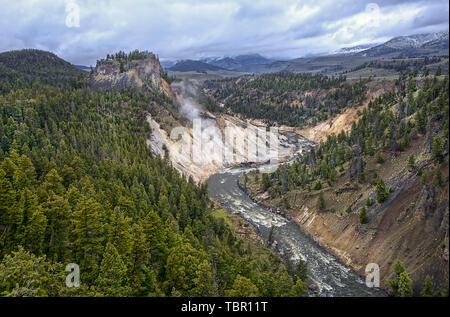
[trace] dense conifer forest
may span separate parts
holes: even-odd
[[[363,110],[361,119],[357,123],[353,123],[351,130],[347,133],[343,131],[337,135],[332,134],[315,149],[310,152],[292,165],[283,165],[273,176],[273,182],[268,182],[267,187],[274,185],[274,190],[279,193],[298,187],[320,190],[322,186],[322,182],[331,185],[336,181],[339,173],[347,170],[349,181],[365,182],[371,179],[381,188],[383,182],[375,175],[367,175],[364,169],[366,158],[375,157],[379,163],[383,163],[382,152],[388,151],[394,154],[400,151],[404,151],[419,134],[426,135],[426,150],[431,153],[436,169],[444,161],[444,157],[448,152],[448,131],[449,103],[448,99],[449,85],[448,75],[441,81],[437,77],[427,78],[419,88],[412,74],[404,74],[396,82],[396,91],[389,92],[369,102],[368,108]],[[415,165],[413,156],[409,163],[412,170]],[[380,199],[385,199],[381,194]]]
[[[167,159],[153,156],[146,142],[151,130],[145,118],[158,98],[150,91],[136,92],[131,88],[120,91],[108,90],[95,93],[75,76],[61,83],[55,78],[55,85],[24,85],[20,78],[28,77],[33,84],[38,79],[32,70],[16,77],[3,80],[10,85],[0,96],[0,295],[5,296],[284,296],[290,295],[302,296],[306,295],[306,285],[276,254],[262,245],[237,239],[230,225],[222,219],[213,216],[214,204],[210,201],[206,185],[198,185],[175,170]],[[65,285],[65,266],[70,263],[79,264],[81,274],[81,287],[69,289]],[[28,64],[33,69],[31,59]]]
[[[79,87],[86,73],[73,65],[61,59],[52,53],[33,49],[25,49],[23,50],[0,53],[0,93],[6,93],[13,89],[24,88],[29,88],[44,85],[50,85],[60,87],[69,84]]]
[[[352,82],[347,82],[345,76],[325,76],[320,74],[296,73],[272,73],[255,76],[245,76],[236,78],[206,81],[203,86],[205,103],[208,110],[215,112],[231,111],[236,114],[241,114],[247,118],[261,119],[269,123],[276,123],[291,126],[303,126],[314,125],[318,122],[333,117],[344,109],[359,104],[365,99],[366,85],[370,78]],[[223,107],[218,106],[223,103]]]

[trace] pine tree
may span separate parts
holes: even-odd
[[[408,159],[408,170],[412,171],[413,170],[415,169],[415,158],[413,154],[411,154]]]
[[[161,265],[164,265],[168,251],[167,238],[167,232],[161,219],[154,211],[150,211],[144,220],[143,225],[145,235],[147,240],[149,241],[152,260],[160,262]]]
[[[425,110],[422,108],[415,113],[415,120],[417,124],[418,130],[419,132],[423,134],[427,132],[427,127],[428,119]]]
[[[401,261],[397,260],[393,265],[394,279],[388,281],[389,286],[390,286],[392,291],[395,296],[403,297],[407,297],[412,296],[412,283],[407,272],[406,271],[404,266]]]
[[[75,186],[71,185],[70,185],[65,196],[67,199],[72,209],[73,208],[78,204],[79,200],[80,202],[81,195],[79,191]]]
[[[146,238],[142,225],[138,224],[133,224],[131,231],[131,252],[129,258],[128,270],[130,278],[130,285],[135,295],[140,296],[147,295],[154,290],[154,286],[155,280],[152,269],[150,266],[150,247]]]
[[[216,287],[212,270],[211,264],[206,260],[204,260],[198,264],[196,273],[193,282],[195,286],[193,288],[190,292],[189,296],[204,297],[213,296],[217,296],[216,291]]]
[[[302,260],[300,258],[296,265],[296,267],[294,271],[294,276],[295,280],[297,280],[299,279],[305,282],[308,276],[308,267],[307,262]]]
[[[235,278],[232,289],[226,292],[226,296],[233,297],[257,297],[259,293],[258,288],[253,284],[251,280],[247,278],[240,275],[239,275]]]
[[[433,295],[433,284],[429,275],[427,275],[425,279],[424,285],[422,290],[421,295],[424,297],[432,297]]]
[[[36,174],[34,166],[30,159],[27,156],[23,155],[12,160],[16,160],[16,164],[14,172],[13,177],[14,188],[17,190],[21,190],[27,187],[30,187],[34,185],[36,181]]]
[[[300,279],[297,279],[297,280],[293,287],[290,295],[293,297],[305,297],[308,295],[307,284]]]
[[[289,209],[290,208],[290,204],[288,200],[286,195],[284,195],[283,198],[283,206],[285,209]]]
[[[172,248],[168,257],[166,265],[167,283],[166,287],[169,291],[173,287],[177,290],[184,296],[199,296],[199,293],[204,293],[210,295],[213,288],[211,284],[213,279],[212,276],[207,274],[206,271],[212,272],[210,263],[206,262],[206,254],[201,250],[196,250],[188,243],[179,243],[176,247]]]
[[[47,227],[47,218],[44,214],[40,209],[36,209],[32,214],[28,224],[25,229],[24,240],[24,244],[25,248],[29,250],[35,254],[40,254],[42,249],[46,231]]]
[[[28,223],[29,219],[30,219],[32,214],[38,207],[38,197],[28,188],[24,188],[20,193],[20,198],[17,206],[20,211],[17,212],[20,213],[20,217],[22,221],[21,225],[20,226],[20,232],[23,232],[24,229]]]
[[[96,287],[98,291],[105,296],[111,296],[116,297],[121,296],[125,296],[129,295],[131,291],[127,284],[127,269],[125,264],[120,256],[118,252],[112,243],[108,243],[105,249],[103,259],[102,259],[98,277],[96,283]]]
[[[6,173],[0,167],[0,226],[6,227],[9,223],[10,215],[10,209],[13,207],[14,195],[10,181],[6,177]],[[1,245],[1,239],[0,241],[0,247]]]
[[[322,191],[319,195],[317,202],[317,209],[320,211],[324,210],[326,208],[326,204]]]
[[[360,183],[364,183],[366,178],[366,175],[364,171],[365,165],[365,163],[362,157],[360,157],[359,164],[359,170],[358,168],[359,174],[358,179]]]
[[[267,173],[263,173],[262,176],[262,182],[263,190],[266,191],[271,187],[272,183],[270,178],[268,174]]]
[[[38,207],[38,201],[37,197],[30,189],[26,187],[20,191],[20,198],[18,202],[15,207],[10,209],[9,222],[10,225],[8,229],[7,239],[7,243],[11,246],[15,244],[21,244],[23,241],[25,230],[33,213]]]
[[[48,195],[52,192],[55,194],[62,195],[64,191],[64,186],[62,185],[63,179],[64,178],[60,177],[56,169],[53,169],[47,173],[44,180],[43,187],[47,194]]]
[[[374,204],[374,200],[370,197],[369,196],[366,200],[366,206],[369,207],[373,205]]]
[[[69,221],[71,214],[71,209],[67,200],[60,196],[54,194],[53,190],[51,190],[48,199],[42,206],[43,208],[43,212],[48,220],[48,224],[46,232],[46,237],[44,247],[49,258],[59,261],[63,260],[66,254],[67,248],[67,244],[69,237]]]
[[[379,203],[380,203],[384,202],[387,198],[388,197],[388,193],[386,189],[386,186],[381,177],[378,177],[377,181],[376,182],[376,198]]]
[[[421,179],[421,185],[424,186],[428,183],[429,175],[429,174],[428,170],[427,170],[423,171],[423,173]]]
[[[159,215],[160,215],[162,219],[167,219],[170,213],[170,204],[168,198],[164,192],[161,192],[159,198],[158,205]]]
[[[85,279],[89,280],[95,276],[95,269],[101,258],[101,255],[104,249],[103,247],[104,237],[104,225],[105,221],[102,214],[103,210],[101,205],[93,199],[88,199],[80,202],[74,213],[73,223],[71,235],[73,235],[73,251],[76,262],[80,264],[81,272],[86,274]]]
[[[186,226],[190,225],[191,219],[190,221],[189,215],[189,211],[187,205],[186,199],[184,195],[182,193],[180,197],[179,207],[177,213],[178,218],[181,231],[182,230],[183,231]]]
[[[51,263],[46,261],[45,257],[40,257],[33,254],[19,246],[17,251],[13,251],[12,253],[5,256],[0,264],[0,293],[2,296],[15,297],[28,297],[32,296],[45,297],[54,297],[62,295],[64,284],[65,273],[61,263]]]
[[[318,180],[315,184],[313,188],[315,190],[321,190],[322,188],[322,184],[320,180]]]
[[[381,153],[382,152],[378,150],[376,153],[376,162],[380,164],[384,163],[384,159]]]
[[[412,283],[410,278],[407,272],[405,271],[399,275],[398,282],[398,287],[397,296],[402,297],[411,297],[413,293],[412,288]]]
[[[443,180],[442,173],[440,165],[438,165],[435,169],[433,179],[433,184],[436,186],[442,186],[443,184]]]
[[[368,221],[368,217],[365,206],[363,206],[360,211],[359,215],[360,219],[360,223],[362,224],[366,224]]]
[[[11,244],[12,243],[11,238],[14,238],[16,228],[21,221],[21,215],[17,215],[18,208],[14,206],[14,192],[11,185],[10,181],[6,177],[6,173],[0,168],[0,227],[2,231],[6,231],[7,234],[0,235],[0,257],[8,251]]]
[[[112,243],[118,252],[121,257],[126,257],[130,254],[131,248],[131,232],[130,234],[131,226],[131,218],[127,217],[120,207],[116,206],[112,212],[109,218],[108,227],[108,242]]]
[[[443,144],[442,139],[438,136],[433,138],[432,148],[431,152],[432,158],[435,164],[437,165],[443,162],[444,160],[443,148]]]

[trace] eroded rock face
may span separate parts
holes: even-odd
[[[120,62],[117,60],[103,60],[98,62],[96,67],[90,75],[89,78],[89,84],[93,90],[114,88],[116,91],[131,86],[138,90],[142,89],[143,85],[147,85],[157,87],[163,89],[167,84],[162,77],[163,70],[158,60],[154,57],[150,57],[145,59],[128,61],[123,63],[123,71],[121,72]]]
[[[405,266],[413,282],[414,291],[418,294],[422,288],[426,275],[430,275],[437,290],[448,285],[448,245],[449,219],[448,196],[442,193],[448,193],[448,184],[442,188],[434,188],[430,186],[421,186],[420,181],[416,176],[404,181],[404,185],[392,201],[388,201],[374,217],[370,224],[363,229],[359,223],[359,214],[353,213],[342,217],[330,212],[317,213],[313,208],[306,203],[291,212],[293,219],[320,244],[330,251],[345,264],[364,276],[367,263],[377,263],[380,268],[381,287],[388,289],[387,281],[393,277],[392,264],[397,260],[401,260]]]
[[[280,133],[278,133],[278,141],[273,143],[268,151],[266,145],[271,142],[269,132],[264,133],[260,131],[266,131],[266,126],[258,126],[231,116],[223,114],[217,116],[204,111],[197,120],[201,121],[200,130],[194,131],[200,127],[195,125],[188,127],[180,127],[178,131],[174,130],[170,131],[172,135],[160,128],[159,124],[149,115],[147,119],[152,130],[152,134],[147,142],[154,154],[164,156],[166,148],[174,167],[187,176],[192,176],[195,181],[201,182],[225,168],[241,165],[252,164],[261,164],[275,160],[282,162],[290,160],[294,155],[297,148],[296,144]],[[257,156],[248,154],[258,147]],[[196,143],[202,145],[197,152],[195,148]],[[234,141],[229,140],[231,135]],[[251,135],[247,139],[245,135]]]
[[[155,155],[163,156],[168,155],[174,167],[185,175],[190,176],[197,182],[205,181],[212,175],[225,168],[243,165],[256,165],[274,161],[281,162],[289,160],[293,157],[297,149],[298,138],[292,137],[292,130],[289,137],[281,133],[282,129],[273,128],[269,129],[266,125],[248,120],[244,120],[225,114],[214,114],[205,110],[199,102],[199,82],[194,79],[185,79],[173,83],[170,87],[173,99],[177,107],[177,112],[184,118],[177,121],[178,126],[174,125],[169,126],[164,124],[164,118],[148,116],[147,120],[151,128],[152,133],[147,143]]]
[[[340,114],[334,117],[318,123],[317,125],[304,128],[291,128],[301,135],[317,143],[322,141],[326,141],[327,137],[333,133],[337,135],[342,131],[349,132],[353,123],[359,120],[364,109],[372,98],[378,97],[387,91],[393,88],[391,81],[374,81],[367,84],[368,90],[366,99],[362,104],[357,107],[352,107],[348,108]]]

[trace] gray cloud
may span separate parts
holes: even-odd
[[[166,1],[146,0],[121,1],[111,0],[18,0],[14,1],[0,0],[0,51],[25,48],[37,48],[52,51],[75,64],[94,65],[96,60],[118,50],[148,49],[158,54],[161,58],[178,59],[242,54],[257,52],[270,57],[293,58],[308,54],[330,51],[342,47],[386,40],[394,36],[448,30],[449,1],[425,1],[421,0],[403,1],[372,0],[360,1],[304,0],[257,1],[251,0],[170,0]],[[69,1],[77,3],[80,8],[80,28],[70,28],[66,26],[66,5]],[[379,11],[366,11],[374,1]]]

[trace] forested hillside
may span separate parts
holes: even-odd
[[[399,151],[404,151],[418,134],[426,135],[427,149],[434,149],[433,156],[440,157],[435,163],[442,163],[444,149],[448,154],[448,76],[442,81],[426,80],[422,89],[414,96],[417,89],[416,83],[410,78],[406,80],[405,76],[397,82],[398,93],[391,92],[368,103],[368,109],[364,109],[362,118],[358,123],[354,123],[350,133],[342,132],[338,135],[332,135],[314,151],[312,151],[300,161],[289,166],[287,176],[285,180],[285,188],[293,188],[297,186],[305,188],[317,181],[332,184],[336,181],[338,171],[344,168],[345,163],[350,162],[348,172],[349,180],[364,182],[368,176],[364,168],[364,158],[376,157],[378,162],[382,162],[382,152],[389,149],[394,155]],[[279,184],[283,178],[278,172]]]
[[[430,73],[435,73],[437,69],[440,65],[441,62],[443,67],[449,63],[445,63],[449,58],[445,56],[441,57],[435,56],[430,57],[428,56],[423,57],[400,58],[382,59],[375,60],[368,62],[364,63],[354,69],[353,71],[365,68],[377,68],[394,70],[398,72],[403,73],[408,72],[415,73],[416,77],[420,73],[426,76]],[[448,68],[447,71],[448,74]]]
[[[315,75],[303,73],[298,74],[290,73],[277,73],[255,76],[246,76],[230,79],[205,81],[203,88],[205,103],[208,110],[215,112],[228,111],[248,118],[261,119],[269,123],[275,123],[300,127],[310,125],[314,125],[319,121],[325,120],[339,113],[345,108],[360,104],[365,98],[365,94],[367,79],[353,82],[347,82],[345,76],[328,77],[323,75]]]
[[[420,294],[424,281],[428,280],[428,293],[434,282],[434,293],[443,290],[448,293],[448,172],[449,128],[449,76],[431,76],[415,81],[413,73],[405,73],[396,82],[396,89],[370,101],[359,122],[354,123],[350,131],[330,136],[315,148],[292,164],[281,165],[274,174],[261,174],[253,173],[242,178],[241,182],[256,197],[263,197],[262,193],[267,192],[269,197],[263,203],[273,206],[282,206],[286,213],[297,219],[316,236],[322,236],[323,242],[340,255],[345,254],[347,260],[363,270],[365,263],[372,261],[381,265],[385,286],[395,295],[404,296]],[[404,285],[399,289],[399,274],[406,270],[411,273],[412,281],[406,272],[402,277]],[[391,269],[394,260],[405,261],[405,266],[399,262]],[[389,283],[388,278],[393,276],[393,269],[397,275]],[[311,218],[310,210],[318,218]]]
[[[39,86],[47,84],[60,87],[69,84],[76,85],[80,85],[86,75],[84,72],[73,65],[61,59],[52,53],[33,49],[25,49],[23,50],[0,53],[0,93],[5,93],[14,89],[25,88],[29,88],[33,86]]]
[[[197,185],[190,179],[185,179],[173,168],[167,158],[153,157],[146,143],[151,130],[145,118],[159,98],[149,88],[137,92],[133,89],[92,91],[89,87],[76,82],[76,77],[65,78],[74,85],[61,85],[57,80],[50,85],[24,86],[20,78],[2,78],[9,88],[0,93],[0,296],[287,296],[302,296],[306,294],[306,285],[284,266],[277,254],[256,243],[237,239],[229,223],[212,212],[214,207],[208,196],[206,185]],[[65,266],[70,263],[79,264],[81,274],[81,287],[69,289],[65,285]],[[33,53],[26,67],[39,69],[41,59],[34,60]],[[31,73],[30,84],[42,76]],[[55,68],[50,74],[60,72]]]

